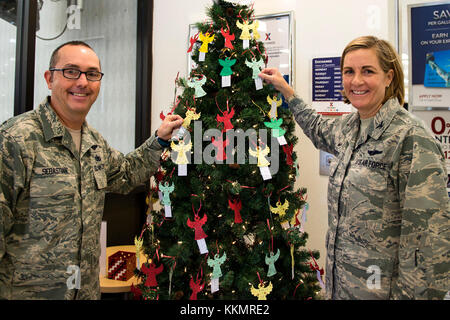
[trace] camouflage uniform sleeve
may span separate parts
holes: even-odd
[[[398,175],[400,207],[402,208],[402,218],[399,251],[399,270],[398,279],[393,285],[392,298],[397,299],[443,299],[450,285],[448,276],[450,263],[449,218],[449,199],[446,190],[447,177],[444,156],[439,144],[421,127],[413,127],[404,141],[398,164]]]
[[[24,186],[25,176],[25,167],[21,158],[21,153],[17,143],[15,143],[5,132],[0,132],[0,147],[2,151],[0,154],[0,215],[0,262],[6,252],[6,237],[12,229],[14,218],[13,214],[18,197]]]
[[[340,125],[338,121],[330,119],[325,119],[313,109],[308,106],[304,101],[295,94],[289,101],[288,104],[289,108],[293,114],[296,121],[302,129],[305,134],[312,142],[317,149],[323,150],[336,156],[337,152],[335,149],[335,139],[336,135],[334,134],[336,127]]]
[[[154,135],[148,139],[139,147],[125,156],[120,152],[112,148],[108,147],[109,158],[108,165],[109,169],[107,173],[108,185],[108,191],[110,191],[125,194],[131,191],[137,186],[149,180],[159,166],[159,160],[163,149]]]

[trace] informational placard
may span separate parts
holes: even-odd
[[[293,13],[289,12],[287,13],[283,13],[258,17],[256,18],[259,22],[258,31],[261,37],[260,39],[263,43],[268,56],[268,62],[267,67],[276,68],[282,73],[289,84],[293,85],[292,80],[292,33]]]
[[[342,77],[340,69],[340,57],[327,57],[325,58],[315,58],[312,62],[312,105],[318,113],[325,115],[340,115],[352,112],[350,104],[345,104],[341,93],[342,89]]]
[[[444,154],[446,161],[446,165],[447,171],[449,175],[449,183],[450,181],[450,111],[447,110],[443,111],[438,111],[435,110],[431,111],[415,111],[412,113],[424,121],[426,125],[430,128],[436,140],[440,141]],[[450,192],[450,185],[448,182],[447,187],[447,191]]]
[[[412,108],[419,107],[450,107],[450,3],[438,2],[434,3],[427,3],[408,6],[410,50],[409,69],[410,75],[409,104]]]

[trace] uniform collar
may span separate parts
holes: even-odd
[[[53,109],[50,104],[50,96],[48,96],[39,106],[37,109],[37,113],[41,122],[44,134],[45,141],[47,142],[56,137],[63,137],[66,131],[64,127],[60,121],[56,113]]]
[[[392,98],[386,102],[372,119],[365,131],[361,133],[357,145],[358,146],[366,141],[369,136],[376,140],[378,140],[390,124],[394,116],[400,107],[397,98]],[[355,124],[358,129],[359,123]],[[359,113],[356,118],[359,120]]]
[[[66,129],[59,119],[55,111],[51,106],[50,101],[50,95],[38,106],[37,110],[44,134],[44,138],[47,142],[54,138],[59,137],[63,138],[63,145],[64,145],[73,151],[71,144],[72,144],[71,139],[70,133]],[[90,127],[85,120],[82,126],[82,134],[81,157],[92,147],[98,145],[97,141],[91,133],[92,131]]]

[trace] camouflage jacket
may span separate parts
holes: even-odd
[[[299,98],[295,96],[289,102],[289,107],[300,126],[316,147],[336,156],[330,166],[328,193],[328,230],[326,238],[326,296],[330,299],[443,299],[449,288],[450,247],[449,226],[449,199],[446,190],[447,176],[444,157],[441,147],[421,121],[400,106],[395,98],[386,102],[369,124],[365,131],[359,134],[360,121],[358,113],[347,114],[337,119],[325,119],[310,108]]]
[[[110,147],[100,134],[84,122],[82,128],[81,153],[77,151],[70,134],[58,119],[47,99],[36,109],[6,121],[0,128],[0,205],[0,299],[100,299],[99,276],[99,263],[100,249],[99,238],[106,190],[126,194],[136,186],[145,182],[158,167],[162,148],[153,135],[137,149],[126,156]]]

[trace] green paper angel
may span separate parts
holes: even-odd
[[[253,79],[257,79],[259,74],[264,66],[264,62],[262,58],[260,60],[256,61],[256,58],[252,58],[252,62],[249,62],[247,59],[245,62],[246,66],[252,69],[253,73],[252,77]]]
[[[272,129],[272,135],[277,138],[283,136],[286,132],[285,130],[281,128],[282,122],[283,124],[283,119],[281,118],[277,120],[276,118],[273,118],[269,121],[271,122],[264,122],[264,125],[267,127]]]
[[[274,255],[272,251],[270,252],[270,256],[269,258],[266,254],[265,261],[265,262],[269,267],[268,271],[267,276],[270,277],[276,274],[277,272],[274,265],[280,255],[280,253],[279,249],[277,249],[277,253]]]
[[[195,98],[199,98],[205,96],[207,93],[203,90],[202,86],[206,83],[207,78],[204,76],[200,79],[197,77],[195,77],[190,81],[186,84],[191,88],[193,88],[195,89],[195,93],[194,94]]]
[[[170,193],[174,191],[174,186],[173,182],[169,187],[169,183],[167,182],[166,181],[164,185],[160,183],[159,184],[159,189],[162,193],[163,194],[163,198],[161,201],[162,205],[165,205],[170,206],[171,204],[170,197]]]
[[[226,58],[225,60],[219,59],[219,63],[223,68],[220,73],[220,76],[228,76],[232,75],[233,71],[232,72],[231,66],[232,66],[236,63],[236,59],[234,59],[230,60],[230,58]]]
[[[222,272],[220,266],[225,262],[226,258],[226,254],[224,251],[224,254],[219,259],[219,254],[214,255],[214,259],[208,258],[207,262],[208,266],[213,267],[212,279],[216,279],[221,277],[222,276]]]

